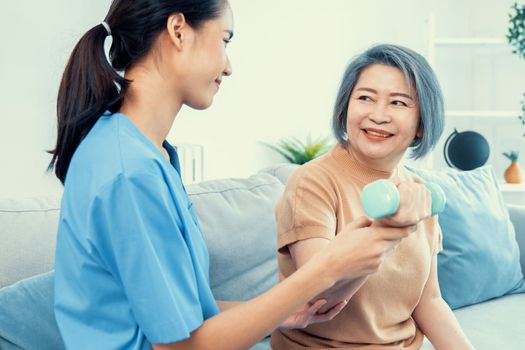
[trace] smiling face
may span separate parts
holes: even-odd
[[[418,130],[419,122],[419,108],[416,93],[410,85],[401,70],[395,67],[379,64],[373,64],[364,69],[360,74],[357,82],[350,96],[347,112],[348,149],[356,159],[378,170],[390,171],[397,165],[405,152],[416,136],[421,137],[422,131]]]
[[[182,33],[181,48],[183,55],[182,60],[178,60],[175,68],[177,72],[175,82],[178,88],[178,93],[182,98],[183,103],[195,109],[204,109],[210,106],[221,84],[223,77],[231,75],[232,71],[229,59],[226,52],[226,48],[233,35],[233,16],[229,5],[226,1],[221,15],[204,23],[197,29],[186,27]]]

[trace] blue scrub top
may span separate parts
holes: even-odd
[[[185,339],[208,318],[220,312],[209,287],[209,256],[196,216],[181,180],[178,158],[175,149],[164,141],[164,146],[170,155],[171,163],[137,128],[125,115],[106,112],[98,121],[77,149],[71,161],[66,178],[57,237],[55,284],[55,316],[67,349],[151,349],[151,343],[167,343]]]

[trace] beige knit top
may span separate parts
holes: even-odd
[[[331,321],[313,325],[301,330],[274,331],[271,343],[273,349],[325,349],[329,348],[350,349],[419,349],[424,338],[411,315],[418,304],[429,275],[433,255],[438,253],[441,248],[441,232],[436,218],[432,217],[421,222],[417,231],[402,241],[392,254],[388,256],[377,272],[369,276],[366,282],[353,296],[346,307]],[[374,180],[388,178],[393,174],[372,169],[360,163],[341,145],[336,145],[330,152],[302,166],[289,179],[285,190],[276,207],[276,214],[278,229],[278,258],[281,281],[297,270],[287,248],[290,243],[311,238],[322,238],[333,239],[340,230],[356,218],[365,214],[360,204],[360,194],[363,187]],[[399,165],[393,172],[404,181],[421,181]]]

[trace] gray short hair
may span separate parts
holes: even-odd
[[[349,99],[361,72],[370,65],[379,64],[391,66],[400,69],[415,89],[417,95],[419,107],[420,126],[423,130],[423,138],[414,140],[410,157],[414,159],[422,158],[435,147],[443,131],[444,125],[444,106],[443,97],[439,83],[434,72],[424,57],[414,51],[404,47],[387,44],[373,46],[354,58],[349,64],[344,74],[337,96],[333,114],[332,125],[334,136],[340,144],[346,145],[348,141],[348,136],[346,128]]]

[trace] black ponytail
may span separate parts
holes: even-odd
[[[55,167],[55,175],[64,183],[68,167],[74,152],[82,140],[87,134],[105,110],[115,110],[120,107],[121,97],[115,82],[125,89],[128,84],[111,66],[107,60],[104,51],[104,42],[108,33],[102,25],[98,25],[87,32],[80,40],[72,52],[62,78],[57,99],[57,142],[48,171]]]
[[[155,1],[149,0],[114,0],[105,21],[109,25],[113,38],[109,56],[111,63],[107,61],[104,49],[104,42],[109,33],[102,24],[93,27],[82,37],[72,52],[62,77],[57,100],[57,139],[55,149],[49,152],[53,155],[48,167],[49,171],[53,170],[60,181],[64,183],[71,159],[79,144],[106,110],[113,112],[119,111],[125,91],[131,82],[123,78],[118,72],[124,71],[145,55],[151,48],[155,39],[165,27],[169,16],[175,13],[184,13],[187,22],[196,29],[205,21],[219,16],[227,0],[174,0],[170,1],[162,0]]]

